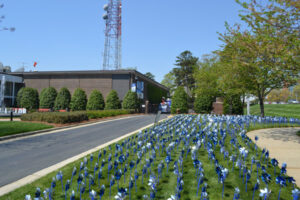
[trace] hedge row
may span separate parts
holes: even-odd
[[[43,113],[37,112],[22,115],[21,118],[22,121],[37,121],[50,123],[63,124],[75,122],[79,122],[84,121],[90,119],[95,119],[99,118],[108,117],[125,114],[130,114],[134,113],[134,110],[103,110],[101,111],[86,111],[66,112],[47,112]]]

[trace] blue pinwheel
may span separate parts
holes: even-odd
[[[129,199],[131,200],[131,189],[132,189],[134,184],[133,181],[132,177],[130,177],[129,182]]]
[[[121,178],[122,174],[122,170],[120,169],[116,171],[115,174],[115,178],[117,181],[117,186],[119,190],[119,181]]]
[[[77,179],[77,192],[78,192],[80,184],[82,183],[84,175],[83,177],[83,174],[79,174],[78,178]]]
[[[80,200],[82,199],[82,195],[85,191],[86,186],[85,183],[82,182],[80,188]]]
[[[255,192],[256,191],[259,189],[260,182],[258,178],[257,181],[258,182],[256,182],[254,187],[253,190],[252,200],[254,200]]]
[[[99,192],[100,200],[101,200],[105,192],[105,187],[106,186],[102,185]]]
[[[67,193],[70,188],[70,182],[68,179],[65,186],[65,200],[67,199]]]
[[[286,170],[287,164],[285,163],[283,163],[281,169],[281,171],[280,176],[282,174],[286,174]]]
[[[109,186],[110,184],[110,189],[109,198],[111,198],[111,189],[112,187],[115,183],[115,178],[112,174],[110,181]]]
[[[72,185],[72,182],[73,178],[76,174],[77,170],[78,169],[74,166],[72,173],[70,185]]]
[[[167,165],[167,170],[166,168],[168,174],[168,167],[171,160],[171,159],[170,155],[167,155],[165,159],[165,161]]]
[[[246,185],[245,190],[247,193],[247,184],[251,177],[251,171],[248,170],[246,173]]]
[[[259,196],[263,198],[265,200],[267,200],[271,192],[268,188],[265,188],[260,190],[260,195]]]
[[[74,190],[72,190],[70,198],[70,200],[75,200],[75,194]]]
[[[92,165],[93,161],[94,157],[93,159],[93,154],[90,154],[90,166],[92,170]]]
[[[240,197],[240,192],[239,188],[235,188],[233,200],[238,200]]]
[[[40,188],[36,188],[35,196],[35,200],[39,200],[42,199],[41,196],[41,192]]]
[[[271,158],[271,163],[274,168],[274,176],[276,176],[276,167],[278,166],[278,162],[274,157],[272,160]]]
[[[61,182],[62,192],[64,191],[63,180],[63,176],[62,171],[59,171],[56,176],[57,181],[60,181]]]
[[[292,189],[292,194],[293,200],[299,200],[300,198],[300,191],[298,189],[294,189],[293,191]]]
[[[91,199],[92,200],[96,200],[97,196],[97,193],[93,190],[91,190],[89,194],[89,195]]]
[[[127,195],[127,189],[123,188],[119,188],[121,189],[118,189],[118,192],[116,196],[115,197],[116,200],[125,200],[125,199]]]
[[[286,183],[286,179],[284,177],[280,176],[279,176],[277,177],[276,178],[276,183],[279,184],[280,187],[278,196],[278,200],[280,200],[280,198],[281,188],[287,186]]]

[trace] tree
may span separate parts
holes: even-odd
[[[170,89],[170,94],[172,95],[176,88],[175,79],[176,79],[174,74],[172,71],[164,75],[164,77],[162,81],[161,80],[161,84],[165,86]]]
[[[300,84],[299,84],[295,86],[293,90],[293,95],[294,95],[296,100],[299,100],[300,96]]]
[[[171,113],[173,114],[180,113],[188,113],[188,98],[189,98],[183,87],[178,87],[175,91],[173,96],[172,99]]]
[[[220,53],[221,58],[227,63],[231,64],[235,70],[231,70],[231,75],[236,81],[241,83],[250,93],[258,97],[261,111],[261,116],[264,116],[264,98],[274,89],[286,87],[294,84],[300,69],[299,59],[298,59],[300,39],[298,30],[299,28],[298,19],[299,8],[291,1],[268,1],[267,5],[259,4],[254,0],[250,0],[250,3],[238,1],[243,7],[246,14],[240,14],[241,18],[251,29],[242,31],[239,26],[232,28],[226,25],[227,31],[225,34],[221,34],[220,38],[224,43],[223,49]]]
[[[139,100],[136,93],[131,91],[130,89],[125,96],[123,101],[122,104],[122,108],[125,109],[138,109],[139,107]]]
[[[194,109],[196,113],[204,113],[209,114],[213,110],[213,106],[214,98],[211,96],[205,93],[199,93],[195,99],[194,105]]]
[[[71,107],[72,111],[75,111],[86,110],[87,98],[85,91],[80,88],[77,88],[74,92],[73,96],[72,96],[70,104],[70,109]]]
[[[17,96],[17,100],[16,98],[17,104],[18,105],[16,106],[21,107],[21,101],[24,89],[24,87],[23,87],[18,91]]]
[[[54,108],[54,104],[57,96],[57,92],[55,88],[51,87],[43,89],[40,95],[40,108],[45,108],[50,109]]]
[[[238,115],[242,115],[243,113],[243,104],[241,100],[241,96],[238,94],[230,94],[232,95],[228,95],[224,98],[223,107],[223,112],[224,114],[228,114],[233,115],[231,114]]]
[[[267,101],[272,102],[280,102],[280,91],[279,89],[275,89],[273,90],[269,93],[267,97]]]
[[[56,98],[54,108],[55,106],[55,110],[64,110],[68,109],[70,105],[71,97],[70,91],[67,88],[63,87],[65,88],[61,88]]]
[[[120,109],[121,106],[119,98],[117,93],[116,90],[111,90],[106,99],[105,108],[106,109]]]
[[[87,110],[103,110],[105,106],[105,104],[103,96],[101,92],[97,90],[93,90],[90,95],[87,105]]]
[[[23,88],[25,89],[19,91],[20,103],[20,107],[25,108],[28,110],[34,109],[38,109],[39,107],[39,98],[38,91],[35,89],[27,87]]]
[[[150,72],[146,72],[148,73],[145,73],[145,76],[152,80],[155,80],[155,76]]]
[[[180,55],[176,57],[176,61],[175,65],[179,67],[173,69],[173,71],[175,78],[175,83],[178,87],[179,86],[185,87],[190,97],[193,97],[193,90],[195,87],[195,81],[193,75],[197,65],[198,59],[197,57],[194,57],[190,51],[185,51],[180,54]]]
[[[291,94],[288,88],[284,88],[280,90],[280,101],[287,103],[290,98],[291,98]]]

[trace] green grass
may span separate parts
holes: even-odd
[[[300,119],[300,104],[265,104],[264,107],[265,112],[265,116],[278,116],[291,118],[289,117]],[[250,107],[250,114],[253,115],[260,115],[260,106],[258,105],[254,105]],[[244,109],[244,114],[248,113],[247,112],[247,109]]]
[[[253,165],[253,172],[247,186],[249,191],[245,192],[245,186],[242,180],[239,176],[239,169],[235,167],[232,172],[232,162],[223,160],[223,156],[220,152],[220,146],[217,145],[214,152],[220,164],[229,170],[229,175],[225,182],[224,200],[233,199],[234,188],[238,186],[241,191],[241,199],[247,200],[252,199],[253,188],[256,181],[256,165]],[[221,200],[222,186],[219,182],[215,170],[215,164],[209,160],[207,152],[202,146],[197,152],[197,158],[203,163],[204,173],[204,179],[208,186],[207,192],[210,200]],[[175,148],[171,153],[172,160],[169,166],[169,171],[166,170],[166,163],[159,182],[155,199],[166,200],[174,193],[176,185],[176,177],[173,172],[174,168],[174,163],[178,158],[183,147],[183,142],[181,142],[178,149]],[[184,188],[181,194],[181,200],[199,200],[200,196],[196,197],[197,185],[195,175],[195,171],[190,153],[187,157],[183,156],[184,171],[183,174]],[[52,178],[56,175],[59,169],[34,182],[18,189],[4,196],[0,197],[1,200],[10,200],[23,199],[27,193],[34,197],[35,188],[39,187],[42,191],[50,186]],[[149,176],[145,174],[144,181],[142,185],[142,176],[141,172],[146,158],[150,158],[148,152],[143,155],[143,157],[137,169],[140,178],[137,180],[138,192],[136,193],[133,186],[131,200],[138,200],[143,199],[144,194],[149,195],[150,192],[148,184]],[[64,176],[64,184],[71,176],[73,167],[77,166],[77,173],[73,181],[69,194],[71,190],[77,191],[77,180],[80,163],[84,159],[80,159],[60,169]],[[272,182],[268,185],[272,192],[268,200],[277,200],[279,188],[274,179],[274,169],[269,163],[267,171],[272,177]],[[109,183],[107,179],[107,162],[103,169],[103,177],[100,181],[101,185],[105,184],[106,190],[102,200],[109,200]],[[157,167],[161,160],[165,160],[166,154],[164,151],[160,156],[156,150],[156,158],[152,165],[152,169],[157,176]],[[291,199],[291,194],[292,186],[288,182],[288,187],[282,189],[281,194],[281,200]],[[60,182],[56,182],[56,186],[54,194],[54,199],[64,199],[64,195],[61,190],[61,186]],[[251,157],[255,155],[254,145],[253,143],[248,147],[249,153],[246,164],[249,170],[251,166]],[[225,148],[231,154],[237,150],[230,144],[230,138],[228,135],[225,140]],[[120,187],[128,187],[129,173],[129,168],[126,177],[126,182],[124,185],[122,176],[120,183]],[[129,150],[129,156],[127,161],[136,160],[136,154]],[[246,147],[247,145],[239,135],[238,140],[239,145]],[[112,189],[112,200],[117,192],[117,182]],[[251,127],[251,130],[270,127],[270,125]],[[82,195],[83,199],[89,199],[87,190],[89,190],[87,185],[86,192]],[[114,161],[115,143],[112,146],[112,161]],[[95,191],[99,191],[98,185],[98,181],[96,178],[96,185],[92,186]],[[96,163],[98,152],[94,152],[94,159],[93,166]],[[255,199],[260,199],[258,190],[255,194]],[[130,137],[131,141],[137,141],[137,137]],[[258,161],[262,151],[258,148]],[[169,135],[162,135],[162,138],[168,139]],[[261,189],[266,187],[264,183],[261,183]],[[129,138],[118,142],[120,145]],[[89,169],[88,172],[93,174],[93,170]],[[75,200],[79,200],[78,192]],[[280,169],[277,167],[277,176]],[[86,166],[90,169],[90,163]],[[262,169],[258,169],[260,175]],[[167,124],[166,125],[167,129],[170,130]],[[190,146],[194,145],[191,141]],[[125,146],[123,151],[126,152]],[[271,126],[276,127],[276,125]],[[108,154],[107,152],[106,159]]]
[[[5,136],[21,133],[27,132],[40,130],[45,129],[52,128],[53,126],[43,124],[26,122],[22,122],[12,121],[14,122],[7,121],[4,121],[0,122],[0,137]]]

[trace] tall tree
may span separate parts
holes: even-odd
[[[175,78],[175,84],[178,86],[186,87],[185,88],[189,96],[192,97],[193,95],[193,91],[195,87],[195,80],[193,76],[193,74],[195,70],[197,67],[197,63],[199,59],[196,57],[194,57],[190,51],[185,51],[180,54],[180,55],[176,57],[176,61],[175,65],[179,67],[174,68],[173,71]]]
[[[175,79],[176,79],[174,74],[173,71],[170,72],[164,75],[164,77],[162,81],[161,80],[161,84],[169,88],[170,90],[170,92],[171,96],[174,92],[176,88]]]
[[[153,80],[155,80],[155,76],[150,72],[146,72],[148,73],[145,73],[145,76]]]
[[[251,29],[242,31],[239,27],[231,27],[227,26],[227,32],[220,37],[224,44],[223,48],[219,55],[227,62],[234,66],[235,70],[232,70],[232,75],[238,80],[253,94],[258,97],[261,111],[261,116],[264,116],[264,99],[273,89],[286,87],[295,83],[300,69],[300,61],[298,57],[300,40],[299,29],[299,3],[295,1],[279,0],[276,1],[270,0],[264,4],[259,4],[254,0],[250,0],[250,3],[237,1],[244,9],[244,13],[239,16]]]

